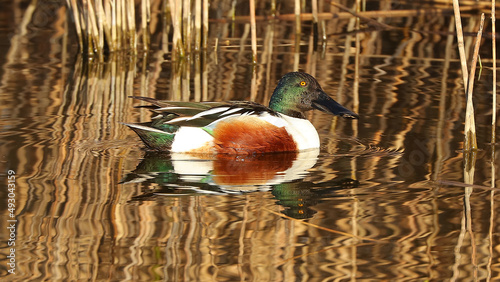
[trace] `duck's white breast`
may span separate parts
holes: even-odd
[[[305,150],[313,148],[320,148],[320,141],[319,136],[316,129],[309,120],[305,119],[296,118],[281,114],[281,116],[287,123],[285,127],[288,133],[292,136],[296,143],[299,151]]]
[[[283,127],[283,125],[289,134],[290,134],[297,144],[298,150],[300,151],[320,147],[320,141],[319,136],[316,129],[309,120],[306,119],[296,118],[282,114],[279,114],[279,116],[274,116],[266,113],[260,116],[263,119],[279,127]]]

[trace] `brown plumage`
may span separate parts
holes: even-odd
[[[284,152],[297,151],[297,146],[291,135],[288,133],[284,127],[278,127],[255,116],[240,116],[235,118],[231,118],[219,122],[213,131],[215,148],[218,153],[229,154],[245,154],[275,152]]]

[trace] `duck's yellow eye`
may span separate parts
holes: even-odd
[[[300,84],[301,86],[305,86],[308,84],[304,81],[301,81]]]

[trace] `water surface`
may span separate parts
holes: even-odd
[[[479,149],[474,166],[472,185],[466,185],[472,170],[464,171],[463,132],[465,101],[456,43],[448,35],[395,31],[369,31],[362,33],[356,46],[355,36],[331,35],[325,48],[312,51],[307,25],[299,49],[290,38],[278,38],[293,28],[289,25],[260,25],[259,64],[252,66],[249,40],[239,45],[243,27],[235,29],[235,39],[222,31],[227,44],[180,61],[172,61],[169,55],[155,50],[146,55],[115,54],[101,64],[78,55],[74,44],[64,45],[58,21],[38,28],[31,26],[28,35],[20,36],[12,25],[2,22],[0,51],[0,71],[1,181],[8,184],[8,169],[16,172],[15,238],[16,274],[8,274],[8,191],[0,190],[2,240],[0,274],[5,281],[76,280],[256,281],[389,280],[482,280],[500,275],[498,192],[488,187],[498,187],[499,156],[491,153],[498,145],[491,146],[491,62],[488,49],[482,50],[485,66],[474,90]],[[279,77],[296,69],[314,74],[327,93],[362,117],[354,122],[314,111],[308,117],[318,129],[322,143],[320,150],[301,153],[198,159],[188,156],[147,152],[138,137],[122,123],[146,121],[151,115],[147,110],[134,108],[142,103],[126,97],[133,95],[185,101],[251,100],[266,104]],[[433,23],[429,19],[415,18],[412,28],[423,28]],[[213,24],[212,30],[225,30],[222,25]],[[453,18],[442,18],[447,24]],[[348,24],[340,21],[340,29]]]

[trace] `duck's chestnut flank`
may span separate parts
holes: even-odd
[[[230,154],[247,154],[258,153],[281,152],[290,152],[297,151],[297,145],[292,137],[284,127],[278,127],[257,117],[251,116],[243,116],[225,120],[218,123],[213,132],[215,149],[217,153]]]

